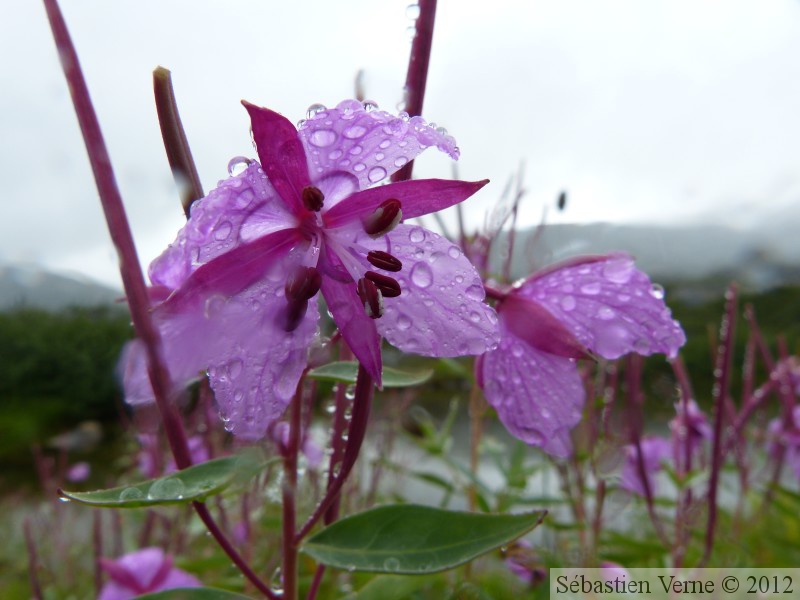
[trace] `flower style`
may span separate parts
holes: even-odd
[[[557,457],[568,457],[572,450],[569,431],[580,421],[585,392],[575,361],[580,358],[591,358],[592,353],[607,359],[615,359],[629,352],[648,355],[659,351],[673,358],[686,337],[663,301],[663,291],[653,285],[645,274],[636,269],[632,258],[624,253],[573,259],[540,271],[507,292],[501,293],[497,309],[500,323],[501,339],[499,346],[481,357],[476,364],[476,375],[488,401],[512,435]]]
[[[227,428],[235,434],[256,439],[282,414],[305,367],[307,350],[317,332],[318,310],[308,304],[320,290],[345,341],[379,386],[381,379],[380,336],[402,350],[430,356],[480,354],[493,348],[499,340],[496,313],[484,303],[484,289],[477,273],[458,247],[435,233],[400,221],[443,209],[466,199],[487,183],[430,179],[375,186],[431,145],[457,159],[459,153],[454,140],[416,117],[394,116],[354,101],[342,101],[336,108],[314,110],[297,130],[288,120],[273,111],[246,103],[260,163],[234,158],[230,170],[242,169],[192,206],[191,216],[174,243],[150,265],[150,276],[159,297],[169,296],[154,309],[154,319],[162,334],[171,377],[181,384],[206,368]],[[142,393],[141,350],[129,351],[128,374],[126,383],[134,402],[150,399],[151,393]]]
[[[172,558],[165,555],[161,548],[149,547],[127,554],[116,560],[101,558],[99,562],[111,579],[103,586],[97,600],[127,600],[146,594],[177,588],[202,587],[201,582],[191,574],[174,567]]]

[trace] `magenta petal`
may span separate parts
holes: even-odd
[[[663,291],[653,285],[645,274],[635,268],[633,258],[623,254],[616,254],[603,257],[592,257],[555,266],[535,275],[514,292],[545,307],[571,331],[581,344],[607,359],[615,359],[629,352],[647,355],[660,352],[673,358],[685,341],[685,336],[680,326],[672,317],[663,300]]]
[[[483,302],[485,295],[480,276],[457,246],[437,234],[417,226],[401,224],[382,238],[374,240],[364,235],[360,242],[364,248],[389,252],[403,263],[402,271],[389,274],[399,282],[402,291],[399,297],[384,299],[384,315],[376,321],[379,332],[391,343],[402,350],[428,356],[445,356],[478,355],[495,348],[499,340],[497,316],[494,310]]]
[[[380,337],[377,331],[374,320],[367,316],[364,306],[357,295],[355,282],[344,283],[327,276],[323,277],[321,290],[329,310],[342,335],[355,356],[375,381],[377,386],[382,387],[382,364],[380,344]],[[326,249],[326,262],[331,263],[332,268],[336,268],[339,261],[330,251]]]
[[[539,351],[513,335],[510,328],[514,326],[501,317],[501,340],[497,349],[484,355],[481,363],[483,388],[487,400],[496,410],[500,419],[512,435],[532,446],[537,446],[552,455],[561,458],[569,456],[572,450],[568,432],[580,421],[585,393],[574,359],[561,357]]]
[[[297,214],[301,214],[305,211],[301,198],[302,190],[311,183],[304,149],[294,125],[283,116],[273,111],[242,101],[251,118],[251,128],[261,164],[274,188],[287,205]]]
[[[435,212],[457,204],[468,198],[488,183],[488,180],[469,182],[452,180],[427,179],[400,182],[369,189],[356,193],[335,205],[323,215],[328,227],[338,227],[367,216],[386,200],[392,198],[400,200],[402,208],[403,220]]]
[[[344,100],[337,107],[320,111],[300,125],[298,134],[304,145],[308,159],[308,169],[312,179],[317,180],[318,174],[342,171],[350,173],[359,179],[359,188],[364,189],[385,179],[418,155],[427,147],[434,146],[457,160],[459,153],[454,138],[427,124],[421,117],[395,116],[383,111],[375,110],[367,111],[358,100]]]
[[[534,348],[544,352],[567,358],[591,358],[586,349],[564,325],[550,312],[536,302],[512,293],[503,301],[498,310],[502,313],[505,320],[514,324],[514,332],[517,337],[527,342]]]
[[[237,246],[277,230],[294,226],[294,217],[289,213],[257,163],[253,161],[251,165],[239,175],[224,180],[204,198],[192,203],[191,217],[179,232],[175,241],[157,258],[150,264],[149,273],[152,283],[175,289],[199,266],[208,262]]]

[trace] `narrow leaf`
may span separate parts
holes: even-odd
[[[249,479],[263,467],[263,460],[259,460],[254,453],[245,453],[241,455],[221,458],[202,463],[157,479],[149,480],[138,484],[88,492],[71,492],[59,489],[59,496],[66,501],[73,501],[97,507],[124,508],[134,508],[168,504],[183,504],[195,501],[201,501],[210,496],[221,492],[235,482]]]
[[[252,600],[250,597],[227,591],[213,588],[177,588],[173,589],[139,596],[137,596],[137,600]]]
[[[358,363],[354,361],[337,361],[322,366],[308,372],[308,376],[320,380],[348,383],[355,383],[356,379]],[[404,371],[385,366],[382,371],[383,387],[408,387],[418,385],[427,381],[432,377],[434,371],[429,369],[420,371]]]
[[[508,543],[523,535],[540,524],[547,511],[537,511],[529,513],[496,515],[448,511],[420,505],[391,505],[380,507],[342,519],[309,538],[301,550],[323,564],[341,569],[400,574],[426,574],[450,569]]]

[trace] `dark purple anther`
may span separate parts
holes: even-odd
[[[367,316],[376,319],[382,316],[383,312],[383,298],[380,291],[374,282],[366,278],[361,278],[357,284],[357,292],[364,305]]]
[[[285,317],[283,324],[284,330],[288,333],[297,329],[306,313],[308,305],[308,300],[300,299],[287,299],[288,301],[286,308]]]
[[[401,221],[402,217],[401,202],[396,199],[389,199],[384,202],[369,216],[363,220],[363,226],[366,233],[374,238],[388,233]]]
[[[312,186],[306,186],[302,191],[302,200],[304,205],[307,210],[315,212],[319,212],[323,206],[324,196],[319,188]]]
[[[390,298],[400,296],[401,290],[399,283],[394,278],[371,271],[367,271],[365,274],[365,278],[375,284],[375,285],[380,291],[383,297]]]
[[[286,297],[290,302],[296,300],[307,300],[313,297],[319,291],[321,284],[321,277],[316,268],[300,266],[289,276],[286,283],[285,290]]]
[[[387,252],[379,251],[370,251],[367,256],[367,260],[374,266],[381,269],[392,272],[399,272],[402,268],[402,262],[398,259]]]

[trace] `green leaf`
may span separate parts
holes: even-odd
[[[320,380],[348,383],[355,383],[357,374],[358,363],[354,361],[338,361],[321,366],[308,372],[308,376]],[[408,387],[421,384],[429,380],[433,374],[433,370],[428,369],[414,372],[404,371],[384,366],[382,373],[383,387]]]
[[[430,578],[426,577],[411,577],[390,575],[381,575],[376,577],[355,593],[347,597],[347,600],[406,600],[423,587],[430,584]]]
[[[334,523],[308,539],[301,550],[323,564],[342,569],[400,574],[426,574],[445,570],[455,567],[514,540],[537,526],[542,520],[547,511],[510,515],[495,515],[448,511],[420,505],[387,505],[351,516]]]
[[[235,482],[248,480],[263,468],[265,462],[253,453],[244,453],[238,456],[231,456],[217,459],[196,465],[161,478],[146,481],[138,484],[88,492],[73,492],[58,490],[62,499],[97,507],[124,508],[134,508],[170,504],[184,504],[194,501],[201,501],[210,496],[221,492]]]
[[[178,588],[169,590],[140,596],[137,596],[137,600],[252,600],[250,597],[228,591],[212,588]]]

